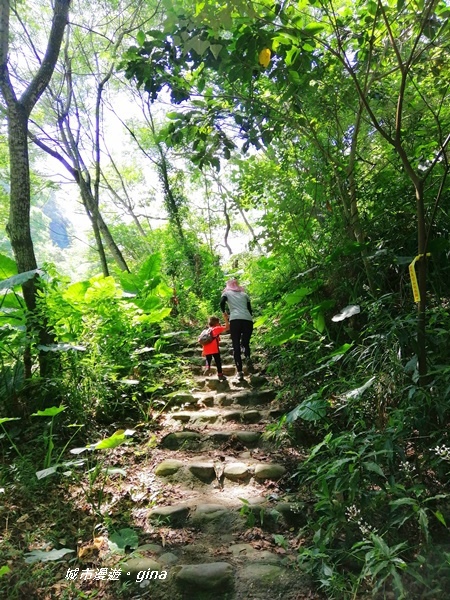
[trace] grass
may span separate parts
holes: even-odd
[[[105,465],[110,467],[126,465],[130,476],[125,483],[121,475],[108,476],[104,490],[103,501],[99,512],[94,511],[88,497],[88,474],[84,468],[74,469],[70,475],[58,473],[41,480],[37,479],[35,472],[41,468],[41,457],[31,450],[30,444],[21,457],[9,453],[3,455],[3,463],[0,469],[0,515],[1,519],[0,540],[0,571],[5,566],[10,570],[0,576],[0,597],[10,600],[62,598],[101,598],[105,600],[116,598],[129,599],[131,592],[130,587],[119,581],[96,581],[74,582],[65,578],[68,568],[73,568],[75,564],[82,568],[100,568],[117,563],[122,555],[108,553],[104,548],[93,554],[81,564],[77,557],[80,548],[87,546],[97,537],[108,531],[117,530],[125,526],[137,531],[140,545],[153,540],[145,528],[145,523],[137,509],[140,503],[133,500],[129,492],[130,488],[139,489],[139,473],[148,469],[148,453],[142,452],[153,432],[148,427],[141,431],[142,447],[124,446],[116,448],[109,452]],[[51,557],[54,549],[68,548],[74,552],[65,556],[63,560],[28,563],[29,554],[40,550]]]

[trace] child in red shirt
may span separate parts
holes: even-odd
[[[225,319],[225,326],[220,325],[220,319],[212,315],[209,320],[208,324],[212,331],[214,338],[210,343],[203,346],[202,356],[205,356],[207,365],[204,374],[209,376],[213,357],[217,368],[218,377],[220,381],[225,381],[226,379],[222,372],[222,365],[219,345],[220,339],[220,334],[229,330],[230,327],[228,319],[228,315]]]

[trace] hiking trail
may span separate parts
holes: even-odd
[[[264,433],[268,424],[277,420],[281,414],[276,401],[276,390],[267,377],[257,372],[251,374],[245,369],[245,380],[237,381],[229,336],[224,335],[221,342],[223,370],[228,380],[220,382],[213,367],[211,376],[203,376],[203,364],[198,345],[185,348],[182,356],[189,356],[188,380],[192,387],[173,394],[160,419],[162,435],[154,452],[151,474],[144,466],[139,476],[150,489],[159,489],[155,502],[145,514],[146,530],[156,542],[140,546],[121,567],[126,577],[135,582],[138,572],[167,571],[167,579],[145,579],[140,583],[143,598],[150,591],[151,600],[208,600],[216,597],[225,600],[259,600],[276,599],[293,600],[316,599],[321,596],[313,590],[309,577],[298,568],[297,561],[298,547],[302,541],[298,536],[298,530],[306,521],[305,506],[297,501],[294,490],[290,490],[289,479],[301,459],[300,453],[289,446],[276,447]]]

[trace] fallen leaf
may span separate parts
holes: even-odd
[[[29,516],[30,515],[26,514],[21,517],[17,519],[16,523],[20,524],[21,523],[26,522],[24,521],[28,520]]]

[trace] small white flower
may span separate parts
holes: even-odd
[[[433,450],[436,454],[442,458],[442,459],[450,461],[450,448],[444,444],[445,445],[440,446],[436,446]]]

